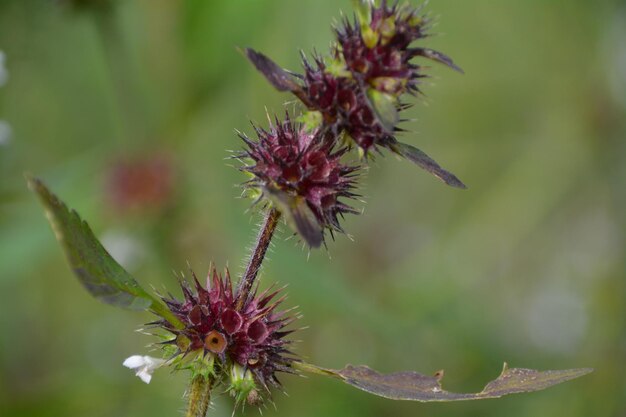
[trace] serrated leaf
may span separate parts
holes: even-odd
[[[27,176],[27,182],[30,189],[38,196],[46,211],[46,215],[74,273],[82,284],[91,295],[104,303],[133,310],[151,310],[162,317],[176,327],[184,326],[171,312],[168,308],[153,296],[147,293],[130,274],[124,270],[122,266],[117,263],[97,239],[86,222],[82,220],[76,211],[70,209],[38,179]]]
[[[367,92],[367,96],[374,111],[379,121],[387,132],[392,133],[399,121],[398,100],[395,96],[377,90],[373,88],[369,88]]]
[[[261,72],[265,77],[277,90],[295,92],[301,90],[300,85],[294,80],[294,76],[285,70],[265,55],[250,48],[246,48],[244,52],[246,56],[259,72]]]
[[[467,188],[465,184],[453,174],[444,169],[435,161],[424,152],[410,145],[393,140],[391,143],[387,144],[388,148],[395,153],[409,160],[441,180],[448,185],[456,188],[465,189]]]
[[[505,363],[504,369],[498,378],[488,383],[480,393],[455,393],[447,391],[442,388],[441,381],[443,377],[443,371],[437,372],[434,376],[430,376],[411,371],[400,372],[388,374],[382,374],[365,366],[355,366],[349,365],[340,370],[331,370],[304,363],[297,363],[296,366],[299,370],[333,377],[366,392],[389,399],[425,402],[443,402],[497,398],[512,394],[538,391],[586,375],[594,370],[588,368],[564,370],[539,371],[530,369],[516,368],[509,369]]]
[[[304,198],[291,196],[284,192],[275,188],[267,187],[265,191],[267,195],[278,210],[284,215],[286,220],[290,227],[300,235],[311,248],[318,248],[323,243],[323,231],[314,214],[307,204]]]

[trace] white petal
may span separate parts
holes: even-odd
[[[131,369],[135,369],[141,367],[145,365],[145,361],[143,356],[135,355],[133,355],[125,360],[123,363],[123,367],[124,366]]]
[[[149,384],[151,380],[152,376],[151,371],[145,370],[147,369],[141,368],[136,374],[144,383]]]
[[[149,356],[144,356],[144,360],[147,368],[152,370],[157,369],[165,364],[167,361],[163,359],[151,357]]]
[[[147,384],[151,381],[153,371],[159,368],[164,365],[167,361],[163,359],[147,356],[133,355],[125,360],[122,365],[136,371],[135,372],[136,376],[138,376],[141,380]]]

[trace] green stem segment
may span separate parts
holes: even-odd
[[[267,213],[256,240],[255,245],[249,259],[245,272],[238,285],[237,292],[238,296],[237,305],[240,309],[248,299],[270,243],[278,224],[281,214],[277,209],[271,207]]]
[[[203,375],[196,375],[192,380],[189,393],[189,405],[186,413],[186,417],[205,417],[209,408],[211,397],[212,381],[210,378]]]
[[[292,367],[298,371],[315,374],[323,376],[327,376],[339,379],[344,379],[339,373],[333,370],[328,369],[319,367],[315,365],[300,361],[296,361],[292,363]]]

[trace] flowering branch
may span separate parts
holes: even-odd
[[[192,372],[187,417],[204,417],[209,406],[211,391],[217,381],[224,381],[236,404],[250,403],[257,406],[263,402],[263,395],[270,395],[270,387],[278,388],[282,385],[275,375],[279,372],[295,374],[306,372],[333,378],[375,395],[389,399],[431,402],[487,399],[512,394],[537,391],[586,375],[593,370],[587,368],[553,371],[538,371],[529,369],[505,367],[499,377],[486,385],[482,392],[471,394],[458,394],[443,390],[441,383],[443,370],[432,376],[407,371],[388,374],[382,374],[365,366],[347,366],[340,370],[327,369],[303,362],[290,351],[291,341],[285,338],[298,329],[286,329],[299,317],[277,309],[285,296],[275,299],[280,291],[267,290],[258,295],[250,290],[246,298],[233,288],[228,271],[221,277],[214,268],[210,271],[205,288],[193,274],[194,290],[185,281],[181,281],[184,300],[164,298],[163,303],[144,291],[107,253],[75,211],[71,211],[38,180],[29,179],[30,188],[39,196],[47,211],[48,217],[79,279],[92,295],[109,304],[139,310],[151,310],[162,319],[150,324],[160,327],[174,337],[165,337],[161,344],[167,361],[151,357],[135,355],[124,361],[124,366],[132,369],[146,383],[150,382],[153,371],[165,365],[174,366],[174,370],[188,370]],[[279,216],[270,210],[266,224],[261,230],[262,241],[267,243],[275,226]],[[268,248],[265,243],[258,248]]]
[[[245,50],[246,56],[275,88],[293,94],[302,102],[305,112],[293,120],[289,116],[271,121],[267,130],[254,125],[256,139],[240,134],[246,148],[234,157],[243,162],[240,170],[250,175],[243,188],[257,200],[262,200],[267,213],[242,277],[234,291],[228,269],[221,275],[212,267],[203,285],[192,271],[191,283],[180,277],[183,299],[150,295],[109,255],[85,222],[37,179],[27,178],[28,186],[38,195],[75,274],[83,286],[96,298],[106,303],[134,310],[147,310],[158,316],[150,325],[161,330],[163,359],[134,355],[123,362],[148,384],[154,370],[165,365],[192,372],[186,417],[204,417],[209,407],[212,389],[222,383],[237,404],[261,405],[281,383],[277,374],[307,372],[333,378],[377,396],[397,400],[426,401],[451,401],[495,398],[510,394],[537,391],[588,374],[590,369],[546,371],[507,367],[479,393],[461,394],[445,391],[441,384],[443,370],[431,376],[409,371],[383,374],[364,366],[347,366],[339,370],[328,369],[305,363],[291,351],[291,324],[300,317],[291,310],[281,310],[281,291],[268,289],[258,294],[257,276],[281,217],[310,248],[321,247],[327,235],[344,232],[340,221],[345,215],[359,212],[349,204],[360,197],[355,191],[365,166],[374,154],[388,151],[404,157],[452,187],[466,188],[462,182],[419,149],[398,141],[400,114],[409,107],[402,97],[419,94],[424,67],[413,62],[413,58],[426,58],[462,72],[450,58],[439,52],[412,44],[427,37],[431,21],[417,8],[395,4],[390,6],[386,0],[355,0],[357,16],[354,22],[345,20],[342,27],[335,29],[336,41],[327,57],[315,55],[312,60],[303,59],[303,75],[283,69],[264,55],[250,49]],[[358,149],[359,162],[350,162],[343,157]]]

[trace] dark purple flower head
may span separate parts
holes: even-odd
[[[177,337],[169,343],[177,345],[176,353],[182,357],[189,356],[194,352],[214,358],[214,373],[249,375],[251,385],[244,398],[258,386],[268,393],[270,387],[279,387],[280,383],[276,376],[277,372],[295,373],[291,365],[296,359],[289,349],[290,341],[284,338],[292,332],[285,328],[298,317],[276,309],[285,297],[275,299],[279,292],[267,290],[260,294],[253,293],[244,300],[233,289],[228,269],[222,278],[212,266],[205,288],[201,285],[194,274],[194,289],[181,279],[181,284],[184,297],[182,301],[171,298],[163,298],[167,305],[174,315],[184,323],[185,327],[181,329],[175,328],[165,321],[158,323]],[[238,381],[231,381],[232,386]]]
[[[245,163],[241,170],[249,173],[253,177],[243,185],[259,198],[264,198],[285,215],[295,229],[311,247],[317,247],[323,242],[323,229],[342,232],[338,217],[346,213],[358,212],[340,200],[358,197],[353,193],[356,178],[360,167],[347,165],[340,161],[347,148],[334,151],[332,142],[322,140],[322,133],[317,130],[311,132],[290,120],[288,114],[283,122],[277,120],[266,130],[256,127],[257,141],[240,134],[248,148],[237,157]]]
[[[367,92],[351,74],[344,70],[336,71],[336,67],[329,68],[321,58],[315,57],[315,66],[307,60],[303,59],[305,69],[303,91],[308,109],[321,113],[323,121],[329,128],[332,137],[338,137],[344,130],[366,154],[373,147],[380,144],[393,133],[394,126],[384,126],[375,111]]]
[[[333,51],[335,59],[343,61],[348,71],[367,86],[383,93],[398,97],[406,92],[417,93],[420,79],[426,77],[420,65],[412,62],[415,57],[425,57],[442,63],[462,73],[462,71],[450,58],[438,52],[422,47],[410,47],[413,43],[427,37],[431,20],[426,16],[421,14],[421,8],[412,8],[407,4],[400,6],[396,3],[391,6],[384,0],[380,6],[362,6],[357,20],[352,24],[346,19],[342,28],[336,30],[337,43]]]
[[[342,27],[335,30],[337,41],[327,62],[318,57],[314,58],[316,65],[312,65],[304,58],[305,69],[303,90],[304,102],[309,108],[321,112],[325,122],[333,127],[335,131],[345,130],[365,153],[379,146],[394,150],[395,141],[394,136],[398,131],[399,112],[408,106],[401,104],[401,96],[405,93],[415,94],[419,92],[418,86],[421,78],[426,77],[420,65],[412,62],[412,58],[420,56],[436,60],[460,71],[458,67],[445,55],[429,49],[410,46],[416,41],[426,37],[429,20],[408,6],[389,5],[384,0],[378,8],[369,4],[360,7],[357,19],[352,24],[346,19]]]
[[[400,113],[410,105],[402,102],[402,97],[407,93],[417,95],[420,79],[424,77],[423,67],[413,62],[414,57],[423,57],[440,62],[456,70],[461,70],[449,58],[438,52],[422,47],[412,47],[413,43],[426,37],[429,20],[420,14],[419,9],[413,9],[408,6],[389,5],[385,0],[378,7],[365,0],[359,0],[357,11],[357,18],[354,23],[345,21],[342,27],[335,30],[337,40],[329,57],[315,56],[312,62],[303,57],[304,75],[296,75],[283,69],[264,55],[250,49],[246,49],[246,55],[260,72],[280,91],[290,91],[299,98],[318,122],[317,127],[326,132],[325,139],[333,144],[345,133],[353,140],[365,157],[384,148],[410,160],[450,185],[461,188],[466,188],[457,177],[442,168],[431,158],[415,147],[399,142],[395,136],[403,130],[397,126],[401,123]]]

